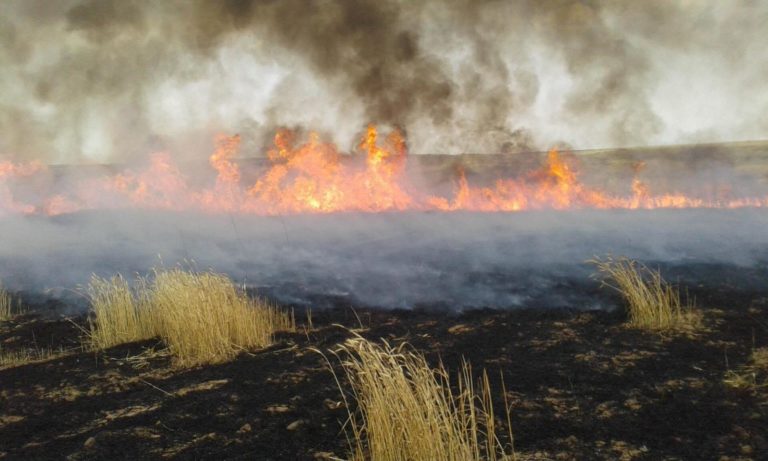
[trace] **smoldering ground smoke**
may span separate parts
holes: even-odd
[[[584,261],[596,255],[626,255],[663,268],[666,277],[685,286],[729,284],[730,289],[764,292],[768,242],[764,231],[768,218],[759,210],[681,210],[538,212],[503,214],[467,213],[432,214],[418,213],[274,217],[232,216],[206,216],[135,211],[83,213],[55,217],[3,218],[4,239],[0,247],[0,277],[10,289],[24,291],[30,300],[63,298],[74,308],[87,304],[73,289],[86,284],[92,272],[102,276],[146,274],[150,267],[183,265],[222,271],[261,294],[287,304],[320,308],[330,306],[359,306],[393,308],[423,307],[454,311],[472,308],[558,307],[589,309],[615,306],[590,276],[594,269]]]
[[[169,149],[179,156],[196,156],[214,131],[241,132],[246,139],[247,155],[257,155],[276,126],[302,126],[327,132],[344,146],[352,144],[360,127],[369,122],[400,126],[407,132],[413,152],[521,151],[563,141],[579,147],[760,138],[768,135],[768,95],[762,82],[768,67],[765,47],[768,4],[754,1],[720,3],[651,1],[631,3],[565,0],[512,2],[455,0],[418,2],[357,0],[347,1],[218,1],[18,0],[0,4],[0,155],[40,159],[47,162],[127,161],[158,149]]]

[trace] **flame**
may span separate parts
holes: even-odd
[[[0,216],[7,214],[30,214],[35,212],[36,208],[32,205],[19,202],[15,199],[9,183],[16,179],[33,176],[42,172],[46,171],[46,167],[40,162],[33,162],[21,164],[15,164],[8,161],[0,161]]]
[[[86,208],[99,208],[110,207],[110,203],[116,203],[120,205],[153,209],[185,209],[191,206],[190,197],[185,178],[168,153],[155,153],[150,156],[150,164],[146,169],[136,173],[129,171],[118,174],[111,178],[101,179],[82,188],[81,199],[87,204]],[[95,191],[99,195],[92,195]]]
[[[243,199],[240,184],[241,177],[238,165],[233,160],[239,150],[241,139],[239,135],[232,136],[220,135],[216,139],[216,149],[209,159],[209,164],[217,173],[214,190],[204,190],[200,197],[193,197],[192,203],[197,202],[201,203],[201,207],[206,210],[213,211],[238,212]],[[190,193],[185,191],[184,195],[190,197]]]
[[[373,212],[414,210],[504,212],[546,209],[610,209],[699,208],[704,207],[731,208],[768,206],[768,197],[750,197],[732,198],[728,189],[722,189],[714,201],[677,193],[654,194],[648,185],[640,179],[644,166],[639,162],[634,168],[634,178],[629,186],[630,194],[623,196],[612,195],[581,182],[575,163],[554,149],[550,150],[542,167],[517,177],[497,179],[490,187],[473,185],[463,168],[458,168],[452,197],[427,195],[409,182],[406,174],[407,150],[405,139],[400,131],[393,130],[383,137],[373,124],[366,129],[358,146],[361,155],[341,154],[333,144],[322,141],[318,133],[310,133],[302,142],[294,131],[278,130],[265,158],[270,162],[256,180],[249,183],[241,172],[237,159],[241,143],[241,136],[217,136],[209,164],[216,174],[214,183],[207,187],[194,189],[169,153],[151,154],[147,167],[136,171],[130,169],[105,177],[81,181],[67,193],[55,193],[37,206],[22,202],[13,195],[18,182],[47,172],[47,168],[39,162],[20,164],[0,161],[0,215],[41,213],[51,215],[70,213],[85,209],[128,208],[201,211],[215,213],[246,213],[266,215],[306,213]]]
[[[250,203],[249,209],[269,214],[313,212],[365,211],[370,212],[408,209],[414,201],[399,183],[405,160],[405,142],[398,131],[391,132],[383,144],[379,144],[376,127],[369,126],[359,147],[366,153],[365,167],[361,170],[352,169],[340,161],[341,155],[332,144],[321,142],[317,133],[310,133],[308,142],[297,147],[293,146],[293,137],[284,131],[275,135],[274,148],[267,156],[274,163],[248,192]]]
[[[567,163],[562,160],[557,150],[553,149],[548,152],[546,164],[539,170],[529,173],[527,177],[521,180],[509,179],[498,180],[493,187],[477,188],[470,187],[463,171],[461,172],[454,200],[450,202],[444,199],[432,197],[429,203],[438,209],[446,211],[462,210],[483,211],[516,211],[530,209],[555,209],[560,210],[572,208],[610,208],[619,204],[613,202],[610,197],[596,190],[589,189],[578,182],[576,173]]]

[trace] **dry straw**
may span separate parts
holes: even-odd
[[[514,459],[509,409],[506,413],[510,444],[506,445],[497,436],[497,422],[494,415],[488,378],[484,373],[477,390],[474,385],[469,364],[464,364],[459,374],[455,391],[450,387],[448,371],[441,365],[434,369],[429,366],[424,356],[409,349],[405,346],[393,347],[385,342],[381,345],[370,342],[358,336],[349,340],[335,353],[340,359],[349,381],[352,395],[357,404],[357,413],[350,410],[347,434],[353,459],[380,461],[413,460],[441,460],[450,461]]]
[[[765,397],[768,390],[768,347],[754,349],[750,355],[748,363],[740,367],[734,371],[728,371],[726,375],[725,383],[732,388],[757,392],[761,392]]]
[[[12,316],[12,299],[9,293],[5,289],[0,286],[0,320],[9,320]]]
[[[44,361],[64,356],[67,352],[63,349],[54,350],[52,349],[26,349],[11,351],[4,350],[0,346],[0,369],[15,367],[32,363]]]
[[[8,320],[12,319],[16,315],[22,313],[21,303],[18,301],[14,301],[14,299],[0,284],[0,321]]]
[[[225,275],[209,272],[197,272],[174,269],[170,270],[156,270],[151,278],[138,278],[133,288],[120,276],[108,280],[94,277],[88,289],[94,313],[89,332],[89,341],[92,348],[101,349],[117,344],[156,337],[160,337],[168,346],[178,365],[185,366],[226,361],[245,349],[265,347],[272,343],[274,332],[281,330],[293,330],[295,326],[294,316],[264,301],[250,298]]]
[[[690,327],[695,321],[693,314],[694,303],[690,300],[682,301],[679,289],[668,283],[662,277],[660,271],[651,269],[639,262],[623,257],[616,259],[609,256],[604,259],[595,258],[589,261],[596,265],[598,272],[604,277],[603,284],[619,292],[626,302],[628,307],[629,323],[634,327],[657,330],[666,330]]]
[[[94,349],[104,349],[115,345],[147,339],[153,337],[156,333],[149,316],[148,306],[142,304],[135,296],[128,282],[120,275],[107,279],[93,276],[88,287],[88,294],[90,298],[93,315],[90,320],[89,337],[90,346]]]
[[[294,317],[263,301],[250,298],[235,286],[229,278],[224,275],[209,272],[199,273],[172,270],[156,273],[154,282],[149,291],[150,314],[156,317],[153,323],[159,328],[160,334],[180,363],[192,365],[198,363],[217,362],[230,359],[244,349],[266,347],[272,343],[274,333],[279,330],[294,330]]]

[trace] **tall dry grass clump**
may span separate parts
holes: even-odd
[[[107,279],[93,275],[87,290],[90,299],[93,315],[89,320],[88,340],[90,348],[97,349],[103,349],[120,344],[148,339],[157,335],[150,317],[148,306],[134,294],[128,282],[120,275]]]
[[[653,270],[639,262],[624,257],[616,259],[608,257],[604,259],[595,258],[589,262],[596,265],[598,271],[603,277],[603,284],[619,292],[627,303],[629,320],[630,325],[640,328],[659,330],[686,328],[693,326],[697,321],[693,311],[695,305],[689,300],[682,301],[679,289],[670,284],[663,279],[659,270]]]
[[[12,309],[13,305],[13,301],[9,293],[0,285],[0,321],[7,320],[11,318],[13,314]]]
[[[217,362],[228,360],[244,349],[265,347],[271,344],[276,330],[294,330],[294,321],[291,315],[263,301],[250,298],[235,286],[227,276],[210,272],[198,273],[188,272],[176,269],[157,273],[148,293],[148,301],[152,308],[153,320],[162,337],[180,363],[186,365]]]
[[[94,319],[90,326],[89,339],[92,347],[99,349],[122,343],[155,337],[161,337],[180,366],[227,361],[244,349],[264,347],[272,343],[274,332],[281,330],[294,330],[295,324],[293,315],[263,301],[250,298],[225,275],[209,272],[196,272],[174,269],[155,271],[151,278],[138,278],[132,289],[121,276],[107,280],[94,277],[88,290],[92,301]]]
[[[405,346],[393,347],[385,342],[380,346],[358,336],[346,342],[337,353],[350,383],[352,394],[357,403],[358,412],[350,411],[348,435],[353,459],[378,461],[419,460],[441,460],[452,461],[512,459],[513,455],[507,454],[506,446],[497,435],[497,425],[493,411],[489,382],[485,373],[478,389],[474,387],[469,365],[465,364],[458,376],[457,391],[451,390],[448,373],[442,365],[434,369],[429,366],[423,355],[407,350]],[[511,425],[507,411],[510,454],[512,441]]]
[[[19,301],[15,301],[11,294],[0,285],[0,321],[9,320],[18,314],[22,313],[21,303]]]

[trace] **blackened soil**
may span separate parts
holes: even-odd
[[[98,354],[77,350],[80,328],[70,320],[49,320],[30,315],[0,324],[1,351],[50,348],[65,354],[46,361],[0,369],[0,458],[7,459],[323,459],[346,456],[346,442],[341,427],[348,414],[326,360],[312,349],[327,351],[351,336],[350,328],[369,338],[409,342],[436,364],[439,360],[455,371],[463,358],[470,360],[476,373],[487,369],[502,413],[502,376],[512,408],[513,441],[519,459],[690,459],[768,459],[768,403],[763,394],[732,390],[722,382],[727,372],[745,363],[752,348],[768,346],[768,303],[764,298],[720,290],[694,293],[703,314],[704,329],[668,336],[625,328],[621,313],[552,310],[478,311],[455,315],[432,311],[371,311],[340,308],[314,313],[312,330],[280,335],[270,349],[246,352],[230,363],[181,370],[174,368],[157,341],[123,345]]]

